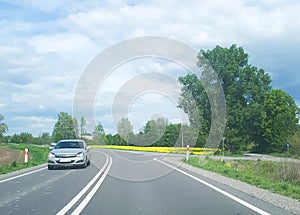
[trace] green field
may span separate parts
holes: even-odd
[[[138,146],[128,146],[108,145],[90,145],[91,148],[111,149],[117,150],[121,150],[140,151],[150,152],[163,153],[183,154],[187,153],[186,152],[186,148],[184,147],[166,147]],[[220,153],[220,151],[219,149],[209,148],[201,148],[191,147],[190,150],[190,154],[193,155],[212,155],[216,153],[216,152]]]

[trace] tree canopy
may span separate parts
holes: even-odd
[[[53,141],[57,142],[63,139],[72,139],[76,138],[76,130],[74,126],[74,120],[72,117],[72,116],[65,112],[60,112],[58,115],[58,119],[56,123],[55,124],[52,135],[53,139]]]
[[[289,142],[289,139],[296,133],[298,126],[299,119],[295,116],[299,115],[299,109],[296,105],[292,97],[282,90],[278,89],[279,90],[273,90],[268,94],[266,96],[264,103],[264,116],[263,123],[260,130],[262,140],[258,143],[261,150],[268,152],[276,151],[281,152],[284,150],[286,142]]]
[[[105,134],[105,132],[101,123],[100,121],[95,127],[94,131],[93,132],[93,138],[95,143],[99,144],[104,145],[108,142],[107,138]]]
[[[117,126],[117,129],[118,133],[122,139],[128,143],[129,143],[130,138],[133,134],[133,127],[131,123],[128,118],[122,118],[119,122]]]
[[[227,148],[231,151],[237,152],[246,147],[249,142],[261,146],[262,143],[265,147],[261,147],[262,150],[270,149],[270,144],[272,151],[274,138],[266,138],[267,136],[280,137],[276,140],[281,142],[288,138],[288,136],[294,134],[296,130],[295,122],[298,122],[297,107],[291,97],[281,91],[273,91],[271,85],[271,78],[265,71],[249,64],[249,55],[240,47],[233,45],[229,48],[224,48],[217,46],[212,50],[204,51],[200,51],[198,57],[198,66],[200,67],[202,62],[200,57],[204,56],[208,61],[220,80],[226,99],[226,106],[227,112],[226,119],[225,140]],[[203,87],[203,83],[208,83],[215,84],[211,80],[211,71],[208,69],[204,69],[200,78],[193,74],[188,74],[187,76],[178,78],[182,85],[182,91],[179,105],[189,116],[190,122],[193,123],[198,118],[201,123],[197,145],[204,145],[207,139],[211,123],[211,107],[207,92]],[[280,116],[280,112],[270,112],[275,106],[270,107],[270,103],[274,102],[283,98],[288,105],[282,105],[280,110],[286,112],[285,117]],[[199,111],[195,114],[194,108],[191,102],[191,95]],[[293,126],[287,127],[279,126],[278,124],[283,125],[287,123],[283,121],[292,122]],[[277,125],[282,129],[270,129],[270,125],[274,126]],[[280,122],[274,122],[280,119]]]

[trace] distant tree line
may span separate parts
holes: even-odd
[[[146,124],[143,129],[141,129],[138,134],[134,134],[133,127],[130,121],[126,118],[122,118],[117,126],[117,134],[114,135],[110,134],[107,135],[107,144],[114,145],[125,145],[148,146],[161,146],[168,147],[177,146],[181,146],[181,144],[188,145],[188,138],[184,138],[180,138],[181,132],[181,124],[169,124],[165,118],[161,118],[149,120]],[[185,137],[188,137],[188,134],[185,134]],[[185,141],[181,142],[182,139]]]
[[[10,136],[11,135],[6,136],[2,136],[0,139],[1,142],[6,143],[25,144],[30,144],[43,145],[47,145],[51,143],[52,142],[52,138],[50,134],[46,132],[43,133],[37,137],[34,137],[31,133],[25,132],[23,132],[19,134],[14,134]]]

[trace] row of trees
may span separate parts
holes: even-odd
[[[86,122],[85,118],[81,116],[79,127],[78,124],[77,119],[72,117],[72,116],[65,112],[59,112],[57,121],[54,126],[52,134],[45,132],[38,136],[39,137],[34,137],[31,133],[23,132],[19,134],[15,134],[10,136],[3,136],[8,131],[8,127],[4,121],[4,116],[0,114],[0,141],[7,143],[25,143],[46,145],[52,142],[57,142],[63,139],[71,139],[80,138],[83,136],[87,135],[87,131],[85,130]],[[104,130],[100,122],[95,128],[93,135],[95,143],[105,144],[106,138]]]
[[[19,134],[15,134],[11,136],[7,136],[3,135],[7,132],[8,132],[8,127],[6,123],[4,121],[4,117],[1,113],[0,115],[0,142],[11,143],[21,143],[40,144],[44,144],[46,145],[51,143],[52,139],[52,138],[50,134],[46,132],[43,133],[37,137],[33,137],[33,135],[27,132],[23,132]]]
[[[126,118],[122,118],[119,122],[117,126],[117,134],[114,135],[110,134],[106,135],[102,125],[100,122],[96,125],[94,130],[92,134],[94,140],[88,140],[91,144],[112,145],[128,145],[151,146],[181,146],[182,144],[186,145],[190,143],[195,135],[191,134],[189,126],[185,125],[181,127],[181,124],[169,124],[166,118],[159,118],[155,120],[149,120],[144,127],[138,134],[134,134],[133,127],[130,121]],[[78,134],[76,133],[78,125],[77,120],[67,113],[62,112],[58,115],[58,119],[55,124],[52,135],[53,141],[56,142],[62,139],[68,139],[79,138]],[[85,131],[84,126],[87,124],[82,122],[85,121],[83,116],[81,119],[81,123],[80,130]],[[82,133],[81,137],[84,137],[84,133]],[[183,135],[182,137],[179,135]]]
[[[19,144],[23,143],[27,144],[46,145],[50,144],[52,142],[52,138],[50,134],[46,132],[43,133],[37,137],[34,137],[31,133],[25,132],[23,132],[19,134],[14,134],[10,136],[2,136],[1,141],[1,142],[10,143],[15,143]]]
[[[117,134],[113,135],[109,134],[106,136],[107,138],[105,143],[111,145],[128,145],[147,146],[168,147],[172,147],[174,146],[179,147],[189,145],[193,146],[192,144],[196,142],[196,137],[194,130],[190,126],[186,125],[178,124],[174,124],[168,123],[167,119],[162,117],[162,118],[153,119],[148,121],[142,129],[136,134],[134,133],[132,123],[126,118],[122,118],[119,122],[117,126]]]

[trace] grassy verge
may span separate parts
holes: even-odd
[[[90,147],[95,148],[111,149],[120,150],[140,151],[150,152],[165,153],[185,154],[186,152],[186,148],[176,147],[154,147],[134,146],[127,146],[107,145],[90,145]],[[212,155],[219,149],[207,148],[190,148],[190,154],[195,155]]]
[[[243,160],[225,161],[206,159],[205,160],[194,157],[191,157],[187,163],[194,166],[207,170],[218,173],[227,177],[233,178],[250,184],[256,186],[260,188],[271,190],[272,192],[291,197],[295,199],[300,200],[300,168],[299,164],[295,163],[287,163],[264,161],[253,161]]]
[[[48,162],[47,161],[47,156],[49,152],[49,149],[40,147],[23,144],[16,144],[18,145],[10,144],[1,144],[1,146],[6,146],[12,149],[19,150],[21,154],[22,153],[23,153],[25,148],[28,148],[29,155],[29,159],[28,163],[19,163],[15,161],[14,161],[10,164],[0,166],[0,174],[4,174],[18,170],[34,166]]]
[[[300,159],[300,155],[291,154],[283,153],[271,153],[266,155],[276,156],[275,157],[289,158],[296,159]]]

